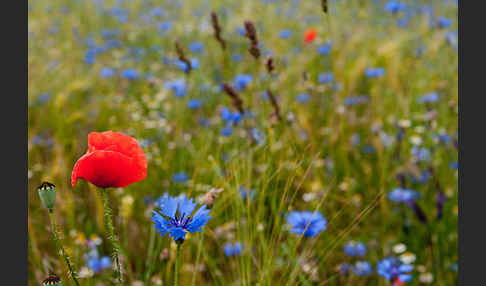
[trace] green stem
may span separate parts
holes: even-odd
[[[148,249],[148,253],[145,264],[146,270],[144,279],[144,283],[147,284],[148,279],[149,280],[152,269],[152,267],[154,263],[152,263],[152,257],[154,248],[155,234],[155,228],[151,226],[149,246]]]
[[[199,241],[198,250],[196,259],[195,270],[193,273],[191,284],[191,286],[194,286],[196,281],[196,277],[198,272],[198,268],[200,257],[204,236],[201,236],[201,239]]]
[[[79,283],[76,277],[76,275],[72,268],[71,264],[67,255],[62,245],[62,243],[60,239],[55,221],[54,213],[52,209],[49,209],[49,214],[51,222],[52,230],[53,231],[55,240],[58,247],[61,251],[63,257],[68,267],[70,275],[76,285],[77,286],[79,286]]]
[[[181,243],[177,243],[177,251],[175,265],[175,271],[174,286],[178,286],[179,267],[180,259],[180,253]]]
[[[118,281],[118,285],[122,285],[122,276],[121,267],[118,256],[120,249],[119,243],[117,238],[114,233],[113,221],[112,220],[111,209],[109,205],[108,193],[107,193],[106,189],[99,189],[103,199],[104,213],[105,229],[108,233],[108,240],[110,241],[112,248],[112,258],[115,260],[117,269],[116,268],[115,276]]]

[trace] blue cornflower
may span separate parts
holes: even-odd
[[[395,257],[388,257],[378,262],[377,267],[377,271],[379,275],[385,277],[389,281],[394,281],[398,278],[401,282],[409,282],[412,277],[409,273],[413,270],[413,266],[409,264],[404,263]]]
[[[143,203],[146,205],[150,205],[152,202],[152,196],[150,195],[146,196],[143,198]]]
[[[351,266],[351,271],[355,274],[359,276],[365,276],[370,275],[373,271],[373,270],[369,262],[365,261],[357,261],[354,266]]]
[[[233,244],[231,243],[227,243],[223,245],[223,251],[225,255],[229,257],[234,256],[239,256],[242,250],[241,244],[238,242],[237,242]]]
[[[106,40],[105,48],[109,49],[110,48],[117,48],[122,46],[122,43],[118,40],[108,40],[107,42]]]
[[[447,31],[445,35],[447,43],[452,47],[456,49],[457,51],[458,47],[457,32],[458,31]]]
[[[238,27],[236,30],[237,34],[241,36],[245,36],[246,34],[245,28],[243,27]]]
[[[304,103],[308,102],[310,97],[309,94],[305,93],[302,93],[298,95],[297,94],[296,101],[300,103]]]
[[[331,83],[334,79],[334,74],[330,72],[328,73],[322,73],[318,75],[318,82],[322,84]]]
[[[85,64],[94,64],[94,63],[96,59],[96,54],[97,54],[95,50],[94,49],[90,49],[85,52],[84,59]]]
[[[286,219],[288,224],[292,227],[290,231],[292,233],[302,234],[307,237],[312,237],[316,235],[327,228],[327,220],[323,217],[321,213],[317,211],[313,213],[309,211],[292,211],[287,215]]]
[[[350,142],[351,141],[352,146],[357,146],[359,145],[361,140],[360,140],[361,138],[359,134],[355,133],[351,136]]]
[[[221,118],[225,121],[227,125],[235,125],[239,123],[243,117],[239,112],[236,112],[232,113],[229,108],[225,107],[223,107],[221,111]]]
[[[279,37],[283,39],[286,39],[290,37],[292,33],[291,30],[287,29],[284,30],[283,30],[279,33]]]
[[[367,154],[370,154],[375,152],[376,150],[374,146],[370,145],[365,145],[364,147],[363,145],[362,151]]]
[[[132,80],[137,79],[140,75],[140,74],[137,70],[129,68],[129,69],[122,70],[120,74],[121,77],[127,79]]]
[[[120,7],[115,7],[108,10],[109,15],[114,16],[118,16],[128,13],[128,11],[127,10]]]
[[[38,99],[39,102],[43,103],[49,100],[50,98],[50,94],[46,93],[43,93],[39,95],[37,99]]]
[[[109,78],[114,76],[115,74],[115,73],[114,69],[113,69],[109,67],[105,67],[100,70],[100,76],[103,78]]]
[[[102,30],[102,37],[107,40],[119,35],[120,35],[120,31],[117,29],[104,29],[106,30]]]
[[[452,139],[448,134],[439,134],[435,136],[440,142],[445,144],[449,143]]]
[[[339,267],[339,271],[343,274],[347,274],[348,272],[353,266],[347,263],[341,263]]]
[[[221,135],[225,137],[231,136],[232,134],[232,129],[228,127],[221,129]]]
[[[59,30],[59,27],[57,26],[52,26],[48,29],[48,33],[51,34],[58,34]]]
[[[199,124],[204,127],[208,126],[210,125],[210,121],[206,118],[200,118],[199,120]]]
[[[176,242],[180,243],[184,241],[186,233],[193,233],[197,231],[201,232],[204,225],[210,220],[211,216],[208,216],[210,210],[206,209],[206,205],[202,205],[193,215],[193,213],[197,205],[192,199],[188,199],[185,195],[178,197],[164,196],[159,199],[160,207],[160,213],[154,210],[152,220],[155,224],[155,227],[161,236],[169,233],[169,236],[173,238]]]
[[[198,53],[202,52],[204,49],[204,44],[201,42],[194,42],[189,44],[189,49],[191,52]]]
[[[177,183],[187,182],[185,181],[187,181],[189,177],[188,177],[187,173],[183,172],[178,172],[172,176],[172,180]]]
[[[389,200],[400,203],[405,203],[409,201],[410,200],[419,198],[421,196],[416,191],[408,189],[396,188],[387,194]]]
[[[221,110],[221,118],[226,121],[230,121],[232,118],[232,114],[229,108],[227,107],[223,107]]]
[[[184,80],[179,79],[172,82],[165,82],[165,87],[173,91],[176,97],[182,97],[185,95],[186,91],[186,85],[184,81]]]
[[[235,88],[237,91],[241,91],[245,89],[248,84],[252,81],[252,76],[248,74],[239,74],[234,78],[234,82]]]
[[[414,146],[411,151],[412,155],[417,159],[417,161],[421,162],[430,160],[431,156],[429,149],[422,147]]]
[[[448,164],[450,165],[449,166],[452,168],[457,170],[458,168],[458,162],[452,162]]]
[[[441,28],[447,28],[451,26],[453,22],[452,20],[444,17],[439,17],[437,20],[438,27]]]
[[[242,199],[246,199],[248,197],[251,199],[254,195],[255,194],[255,190],[253,189],[249,189],[251,190],[246,189],[244,186],[240,186],[239,191],[240,189],[241,197]]]
[[[264,91],[261,95],[261,97],[265,100],[269,100],[268,92],[266,91]]]
[[[31,142],[33,145],[37,145],[42,143],[44,139],[44,138],[38,135],[34,136],[31,140]]]
[[[429,103],[438,101],[439,97],[439,94],[437,92],[433,92],[424,95],[418,99],[418,102],[421,103]]]
[[[255,127],[250,130],[250,133],[254,141],[255,140],[259,146],[265,143],[266,136],[264,132],[262,132],[257,128]]]
[[[89,259],[87,263],[88,268],[94,271],[94,272],[98,272],[104,269],[109,268],[110,268],[112,264],[111,261],[110,257],[106,256],[99,258],[95,256],[94,256],[90,258]]]
[[[362,95],[357,95],[359,96],[354,96],[346,97],[344,100],[344,104],[350,106],[355,105],[366,102],[370,99],[366,96]]]
[[[157,8],[153,8],[150,12],[152,16],[163,16],[165,15],[165,11],[161,8],[159,7],[155,7]]]
[[[239,62],[243,60],[243,56],[240,54],[233,54],[232,56],[232,60],[236,62]]]
[[[326,55],[330,53],[331,49],[331,43],[328,41],[326,44],[318,46],[317,48],[317,52],[321,55]]]
[[[367,250],[366,246],[361,242],[354,242],[352,241],[345,244],[344,249],[344,251],[347,255],[352,256],[363,256],[366,254]]]
[[[385,73],[385,69],[383,68],[367,68],[365,71],[365,75],[369,78],[375,78],[383,76]]]
[[[405,10],[407,4],[398,2],[395,0],[391,0],[387,2],[384,7],[387,12],[396,13]]]
[[[180,60],[176,60],[174,63],[179,69],[187,72],[188,71],[188,67],[186,63],[185,62]],[[194,58],[190,60],[191,65],[191,69],[195,70],[196,69],[199,67],[199,61],[195,58]]]
[[[399,19],[396,21],[396,25],[399,27],[406,27],[408,25],[409,21],[409,17],[404,17],[400,19]]]
[[[169,30],[172,26],[172,23],[170,22],[160,22],[156,24],[158,25],[157,26],[159,30],[164,32]]]
[[[429,171],[428,170],[424,170],[419,177],[416,177],[416,176],[412,174],[410,178],[413,183],[420,183],[425,184],[427,181],[430,175]]]
[[[200,100],[194,99],[191,100],[187,103],[189,104],[187,104],[190,109],[198,109],[201,105],[202,104]]]

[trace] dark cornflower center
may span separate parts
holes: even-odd
[[[314,221],[308,220],[301,220],[299,223],[298,227],[302,228],[303,229],[309,229],[313,227]]]
[[[192,217],[188,215],[187,218],[185,215],[187,214],[183,213],[182,215],[178,216],[177,214],[172,218],[170,218],[170,223],[172,226],[179,227],[186,229],[189,224],[192,220]]]

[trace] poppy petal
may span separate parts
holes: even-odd
[[[135,160],[121,153],[112,151],[94,151],[83,156],[77,161],[73,169],[71,181],[73,188],[75,185],[78,178],[88,181],[99,187],[105,188],[110,187],[123,187],[143,179],[147,176],[146,168],[141,168],[141,162]]]

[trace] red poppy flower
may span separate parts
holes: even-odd
[[[311,28],[306,31],[305,30],[304,39],[305,43],[308,43],[306,44],[313,42],[314,40],[317,36],[317,30],[316,32],[315,28]]]
[[[88,151],[76,163],[72,171],[71,184],[74,187],[78,179],[82,179],[88,181],[97,186],[102,188],[115,187],[113,188],[123,187],[135,182],[142,180],[147,176],[147,161],[143,151],[135,138],[116,132],[111,131],[101,132],[93,132],[88,135]]]
[[[405,286],[406,284],[406,283],[402,281],[397,277],[394,282],[393,286]]]

